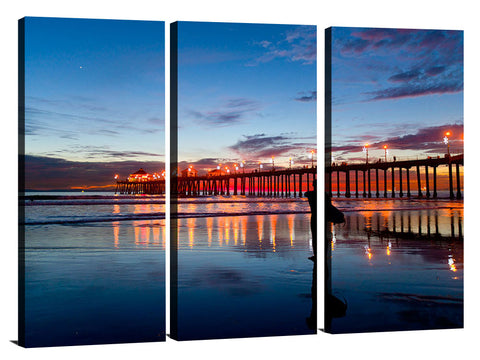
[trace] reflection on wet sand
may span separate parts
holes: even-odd
[[[242,247],[246,250],[259,249],[276,252],[278,248],[284,249],[289,248],[299,248],[312,250],[311,243],[311,235],[308,228],[306,229],[298,224],[305,216],[301,214],[290,214],[286,215],[266,215],[244,216],[192,218],[178,219],[179,237],[179,248],[188,244],[188,248],[207,246],[212,247]],[[142,239],[148,237],[148,233],[141,235]]]
[[[164,223],[164,220],[139,220],[135,221],[127,222],[116,221],[112,222],[113,236],[113,242],[114,248],[118,249],[122,247],[130,247],[133,241],[134,247],[141,247],[146,248],[150,246],[157,248],[159,247],[164,251],[166,244],[166,231]],[[123,238],[123,245],[120,244],[120,238]]]
[[[316,333],[316,301],[312,292],[316,290],[312,269],[314,265],[308,258],[312,253],[309,214],[273,214],[263,215],[228,216],[186,218],[178,219],[178,310],[177,331],[178,338],[182,340],[304,334]]]
[[[463,326],[463,208],[452,208],[411,210],[346,212],[346,224],[332,226],[328,237],[331,260],[331,287],[333,294],[345,298],[348,303],[347,313],[342,318],[330,318],[329,331],[336,333],[376,331],[457,328]]]

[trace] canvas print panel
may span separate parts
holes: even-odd
[[[165,254],[164,150],[164,22],[156,22],[47,18],[25,18],[20,21],[20,219],[20,239],[19,344],[26,347],[153,341],[165,340]]]
[[[327,199],[325,236],[326,264],[326,330],[333,333],[458,328],[463,327],[463,123],[463,31],[359,28],[334,27],[326,30],[326,133],[325,190]]]
[[[313,181],[316,177],[316,27],[308,26],[220,23],[179,22],[172,25],[172,73],[172,132],[176,127],[179,131],[172,135],[172,269],[171,329],[173,338],[181,340],[303,334],[316,333],[315,265],[313,254],[310,207],[305,193],[313,190]]]

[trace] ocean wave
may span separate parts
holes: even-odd
[[[108,222],[127,221],[158,220],[165,220],[165,213],[154,213],[131,214],[108,216],[74,218],[76,217],[59,218],[44,220],[32,220],[20,221],[20,225],[66,225],[92,223]],[[187,212],[179,213],[175,215],[171,215],[171,218],[176,218],[180,219],[185,218],[223,217],[236,216],[272,215],[293,214],[305,214],[310,213],[310,211],[294,210],[278,210],[274,211],[261,211],[239,212],[222,212],[200,213],[191,213]]]
[[[75,205],[79,206],[102,205],[125,205],[152,204],[166,205],[165,197],[152,197],[124,196],[120,197],[116,196],[62,196],[40,195],[28,196],[19,198],[19,206],[56,206]],[[240,198],[222,197],[201,197],[197,198],[183,198],[170,201],[173,204],[213,204],[220,203],[224,204],[235,203],[255,203],[259,202],[268,203],[284,203],[307,202],[307,198],[286,198],[244,197]]]

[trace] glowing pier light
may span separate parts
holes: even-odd
[[[368,165],[368,151],[369,145],[370,144],[366,143],[363,148],[364,149],[362,149],[365,154],[366,152],[366,162]]]
[[[448,130],[445,134],[444,140],[443,138],[444,144],[448,145],[447,146],[447,152],[448,156],[450,156],[450,152],[449,147],[450,147],[449,140],[449,136],[450,136],[453,134],[449,131]]]

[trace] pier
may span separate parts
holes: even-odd
[[[460,175],[460,168],[463,164],[463,154],[459,155],[412,160],[381,162],[357,164],[344,164],[328,166],[325,170],[325,182],[326,190],[331,197],[341,197],[340,180],[344,178],[344,197],[383,198],[407,197],[438,198],[437,185],[437,168],[441,166],[448,167],[448,187],[450,199],[462,199],[462,193]],[[332,174],[336,174],[336,192],[332,191]],[[383,190],[380,185],[380,176],[383,183]],[[415,172],[416,176],[411,176],[411,170]],[[456,186],[454,186],[454,167],[455,169],[455,179]],[[416,188],[416,194],[410,189]],[[422,173],[424,177],[422,182]]]
[[[186,196],[208,196],[221,195],[225,196],[236,195],[267,197],[303,197],[305,191],[313,190],[313,181],[316,179],[317,167],[311,167],[309,168],[304,168],[281,170],[258,171],[211,176],[172,176],[171,181],[171,193],[175,196],[181,197]],[[116,181],[116,186],[115,193],[126,194],[165,194],[165,180],[135,181],[125,181]]]
[[[137,194],[165,194],[165,180],[136,181],[131,181],[125,180],[127,181],[117,181],[116,186],[115,193],[136,195]]]
[[[305,191],[313,190],[313,181],[316,179],[317,167],[311,167],[309,168],[303,168],[279,170],[261,171],[257,171],[246,173],[233,173],[225,175],[211,176],[172,177],[172,193],[181,196],[237,195],[267,197],[302,197]]]

